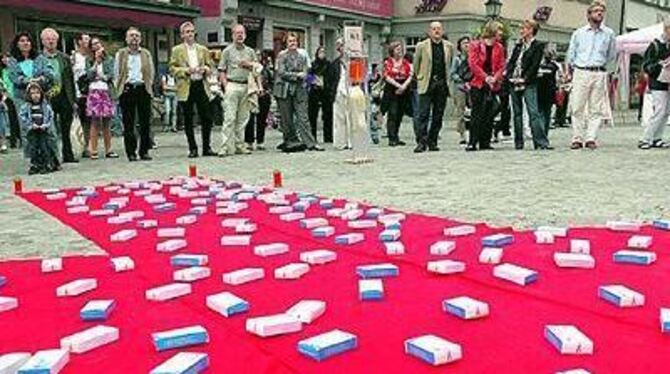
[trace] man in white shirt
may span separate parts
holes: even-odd
[[[572,119],[573,135],[571,149],[577,150],[585,147],[593,150],[597,149],[597,133],[601,123],[611,115],[610,104],[608,100],[608,75],[606,65],[615,59],[615,32],[603,24],[606,7],[602,0],[594,0],[587,10],[588,25],[582,27],[573,32],[567,56],[567,61],[574,73],[571,98],[572,106]]]

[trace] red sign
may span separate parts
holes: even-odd
[[[219,17],[221,14],[221,10],[225,5],[223,4],[223,0],[195,0],[191,3],[201,8],[201,17]]]
[[[296,0],[296,2],[313,4],[335,9],[357,13],[360,13],[380,17],[392,17],[393,13],[393,0]]]

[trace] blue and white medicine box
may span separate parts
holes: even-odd
[[[19,368],[17,374],[53,374],[58,373],[66,366],[69,361],[70,357],[69,351],[65,349],[53,349],[51,350],[45,350],[36,352],[24,365]]]
[[[654,220],[653,222],[653,226],[656,228],[664,230],[670,230],[670,220],[666,220],[662,219],[660,220]]]
[[[229,292],[223,292],[216,294],[207,296],[206,300],[206,304],[208,308],[226,317],[230,317],[237,314],[243,313],[249,310],[250,304],[245,300]]]
[[[311,232],[313,237],[318,238],[323,238],[328,237],[334,235],[335,231],[335,228],[331,226],[323,226],[315,228]]]
[[[369,208],[365,213],[365,217],[371,219],[375,219],[377,218],[384,213],[384,210],[381,208]]]
[[[153,208],[154,212],[159,212],[159,213],[172,211],[176,209],[176,204],[172,202],[167,202],[169,203],[165,203],[154,205]]]
[[[350,245],[355,244],[364,240],[365,238],[364,234],[362,233],[348,233],[350,234],[345,234],[339,235],[335,237],[335,243],[337,244],[346,245]]]
[[[321,361],[338,354],[355,349],[357,346],[357,336],[348,332],[336,329],[310,338],[299,341],[297,347],[299,352],[317,361]]]
[[[621,250],[613,253],[613,259],[615,263],[631,264],[640,265],[650,265],[656,261],[656,253],[648,251],[628,250]]]
[[[443,300],[443,310],[448,313],[466,320],[482,318],[489,315],[489,304],[466,296]]]
[[[180,254],[171,257],[170,262],[173,267],[185,267],[200,266],[204,266],[208,264],[208,256],[201,254]]]
[[[399,221],[385,221],[383,223],[386,230],[401,230],[402,226],[401,222]]]
[[[359,299],[363,301],[377,300],[381,300],[384,296],[384,292],[383,283],[381,279],[360,279],[359,282]]]
[[[151,370],[150,374],[197,374],[202,372],[209,367],[209,358],[206,353],[184,352],[180,352],[170,358],[152,370]]]
[[[604,286],[600,286],[598,290],[598,296],[602,299],[619,307],[637,307],[645,305],[645,297],[644,295],[625,286],[621,285],[606,285]]]
[[[547,325],[545,328],[545,337],[561,354],[578,355],[589,355],[593,354],[593,341],[589,338],[581,331],[577,327],[570,325]]]
[[[396,241],[400,239],[401,235],[401,231],[400,230],[396,230],[386,229],[380,233],[379,238],[381,241],[386,242]]]
[[[116,303],[114,300],[90,300],[80,311],[80,318],[84,321],[102,321],[106,320],[114,309],[115,309]]]
[[[197,325],[177,329],[153,333],[152,337],[156,351],[162,351],[177,348],[188,347],[188,346],[204,344],[209,342],[209,337],[205,328],[201,326]]]
[[[365,265],[357,266],[356,271],[360,278],[366,279],[369,278],[397,277],[399,274],[399,268],[395,265],[388,263],[379,264]]]
[[[660,313],[661,331],[664,333],[670,333],[670,309],[664,308],[660,308]]]
[[[294,211],[299,212],[304,212],[308,210],[310,206],[310,203],[307,201],[302,200],[293,204]]]
[[[334,203],[332,199],[323,199],[319,201],[319,204],[322,209],[330,209],[333,207]]]
[[[434,366],[442,365],[462,359],[462,349],[460,345],[447,340],[435,335],[424,335],[422,336],[406,340],[404,345],[406,353]]]
[[[507,263],[503,263],[494,267],[493,275],[498,278],[503,279],[516,284],[523,286],[533,283],[538,280],[538,274],[536,271],[519,266]]]
[[[509,234],[493,234],[495,235],[490,235],[482,238],[482,246],[487,247],[500,247],[512,244],[514,241],[514,237]]]

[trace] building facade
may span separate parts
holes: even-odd
[[[391,30],[390,26],[393,13],[393,3],[389,0],[214,0],[197,0],[203,11],[203,17],[197,20],[199,41],[211,47],[222,47],[231,42],[231,27],[238,23],[244,24],[247,29],[247,44],[258,50],[278,52],[284,47],[284,37],[289,31],[298,34],[302,46],[312,55],[318,46],[323,45],[331,57],[334,53],[335,40],[340,36],[343,23],[351,21],[364,23],[367,51],[372,61],[380,60],[383,55],[383,46]]]
[[[68,54],[73,52],[75,35],[80,32],[86,32],[93,36],[101,37],[105,41],[107,50],[113,53],[125,44],[125,31],[130,26],[137,26],[143,33],[143,45],[153,52],[156,66],[166,65],[170,50],[178,38],[176,29],[181,22],[199,17],[199,8],[187,0],[6,0],[0,0],[0,42],[4,49],[8,46],[16,32],[29,31],[39,44],[39,31],[46,27],[54,27],[61,35],[59,49]]]
[[[426,33],[429,23],[434,20],[440,21],[444,24],[446,33],[449,39],[456,40],[462,36],[474,34],[487,19],[483,0],[395,0],[395,12],[392,24],[392,37],[398,40],[403,40],[410,51],[416,43],[426,37]],[[548,17],[542,24],[538,39],[555,43],[560,53],[566,50],[572,31],[586,23],[586,11],[589,1],[577,0],[504,0],[500,17],[510,24],[514,39],[520,24],[523,20],[540,16]]]

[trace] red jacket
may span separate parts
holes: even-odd
[[[486,58],[486,43],[482,40],[476,40],[471,43],[468,55],[468,63],[473,75],[470,85],[475,88],[480,89],[486,84],[485,81],[487,75],[484,69],[484,65]],[[500,90],[505,68],[505,52],[504,48],[500,42],[495,42],[493,46],[492,57],[492,74],[497,83],[492,88],[493,92]]]

